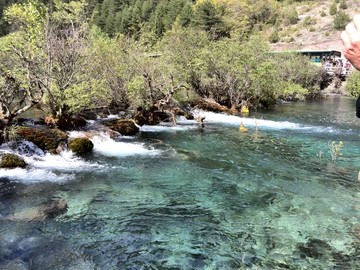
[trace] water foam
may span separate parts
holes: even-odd
[[[0,169],[0,177],[4,177],[10,180],[17,181],[27,184],[42,182],[52,182],[61,183],[75,179],[75,174],[71,173],[70,174],[64,173],[57,173],[50,171],[46,169],[40,169],[34,168],[30,169],[16,168],[14,169]]]
[[[220,123],[230,125],[240,125],[241,123],[247,127],[255,127],[268,129],[275,130],[295,130],[316,132],[323,133],[321,132],[332,133],[336,133],[341,132],[331,127],[325,127],[305,125],[291,122],[287,121],[276,121],[260,119],[253,118],[247,117],[241,117],[232,115],[209,112],[198,110],[194,111],[195,117],[205,117],[204,124],[210,123],[211,124],[216,124]]]
[[[100,134],[94,136],[90,138],[94,145],[94,151],[98,153],[106,156],[117,157],[123,157],[137,155],[144,155],[153,156],[161,154],[162,151],[154,149],[153,147],[148,147],[143,143],[139,143],[119,142],[112,139],[106,134]]]

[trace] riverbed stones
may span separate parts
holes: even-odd
[[[69,149],[73,152],[78,155],[82,155],[86,154],[91,153],[94,147],[94,145],[91,141],[90,139],[83,137],[85,138],[75,138],[70,141],[68,145]]]
[[[14,168],[18,167],[22,168],[26,166],[27,165],[23,158],[20,157],[20,156],[10,153],[0,153],[0,168]]]

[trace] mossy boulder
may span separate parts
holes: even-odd
[[[14,154],[8,153],[0,153],[0,168],[13,168],[20,167],[22,168],[26,166],[27,165],[25,161],[19,156]]]
[[[57,146],[62,142],[67,141],[68,137],[67,133],[64,132],[58,129],[50,129],[42,127],[27,127],[17,127],[16,131],[17,135],[24,139],[33,143],[42,150],[51,152],[52,153],[56,153]]]
[[[69,142],[68,146],[71,151],[78,155],[83,155],[89,153],[93,150],[94,146],[90,139],[86,138],[74,138]]]
[[[139,128],[135,123],[133,120],[129,119],[115,119],[117,120],[113,120],[105,122],[104,121],[104,125],[109,127],[111,129],[118,132],[123,135],[127,136],[131,136],[136,134],[139,132]]]

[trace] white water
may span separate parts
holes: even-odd
[[[305,125],[295,123],[287,121],[276,121],[260,119],[253,118],[247,117],[242,117],[225,114],[195,110],[194,113],[195,117],[205,117],[204,121],[204,125],[209,124],[217,124],[238,125],[243,124],[245,127],[270,129],[273,130],[297,130],[301,131],[322,132],[328,132],[332,133],[337,132],[341,132],[331,127],[325,127]]]
[[[162,151],[154,149],[153,147],[147,146],[143,143],[139,143],[119,142],[112,139],[108,136],[103,134],[100,134],[90,138],[94,145],[94,151],[105,156],[118,157],[123,157],[137,155],[148,155],[153,156],[160,155]]]
[[[54,155],[49,153],[45,153],[30,142],[24,142],[21,146],[19,151],[15,152],[5,144],[0,147],[0,152],[15,153],[22,157],[28,165],[26,168],[0,169],[0,177],[5,177],[11,180],[25,183],[48,182],[58,182],[60,183],[75,179],[75,173],[83,171],[96,171],[109,169],[107,167],[96,162],[91,162],[87,161],[82,158],[75,155],[70,150],[65,150],[58,155]],[[112,139],[107,135],[103,133],[91,133],[92,137],[90,138],[94,145],[94,152],[104,156],[119,157],[119,158],[136,155],[144,155],[151,156],[160,155],[163,151],[157,150],[150,146],[146,146],[144,143],[118,142]],[[80,137],[90,136],[88,132],[79,132],[75,131],[69,133],[69,138]]]

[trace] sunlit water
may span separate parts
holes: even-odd
[[[182,125],[174,127],[143,127],[139,136],[121,138],[114,140],[100,133],[91,138],[95,146],[93,154],[83,158],[75,157],[70,151],[57,156],[36,152],[36,156],[23,155],[30,167],[26,169],[0,170],[0,251],[0,269],[360,269],[360,182],[357,177],[360,167],[360,120],[355,117],[353,99],[334,97],[323,101],[280,105],[270,112],[259,112],[245,118],[202,112],[197,112],[205,117],[205,128],[201,128],[194,122],[181,121]],[[16,212],[39,205],[50,199],[65,199],[69,207],[66,213],[52,220],[42,221],[25,221],[8,219]],[[329,142],[345,143],[335,161],[331,160]],[[247,133],[239,133],[239,126],[241,122],[249,129]],[[71,137],[83,136],[83,132],[71,132]]]

